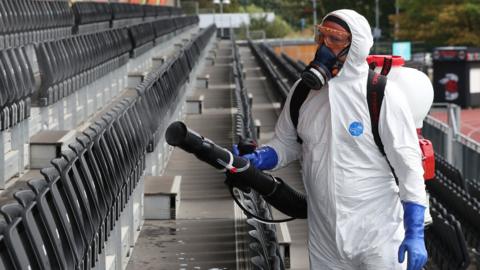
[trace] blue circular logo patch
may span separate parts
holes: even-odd
[[[349,131],[352,136],[356,137],[360,136],[363,132],[364,128],[362,123],[360,122],[354,121],[356,122],[352,122],[349,127]]]

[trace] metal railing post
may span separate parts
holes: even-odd
[[[461,121],[460,117],[461,113],[461,109],[458,105],[454,104],[447,104],[447,112],[448,124],[449,128],[447,133],[446,158],[449,163],[456,165],[457,168],[463,168],[463,164],[461,152],[462,149],[458,149],[457,143],[461,128]]]

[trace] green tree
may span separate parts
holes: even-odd
[[[292,30],[289,24],[279,16],[276,16],[273,22],[269,23],[268,24],[265,30],[266,32],[266,36],[269,38],[282,38],[286,36],[290,33],[292,32]]]
[[[273,12],[282,18],[295,30],[300,30],[300,19],[305,18],[307,26],[313,24],[313,7],[312,0],[231,0],[232,4],[225,9],[231,12],[237,12],[244,11],[251,6],[259,7],[267,12]],[[346,8],[355,10],[366,17],[373,27],[375,23],[375,0],[338,0],[334,1],[322,0],[317,0],[317,22],[320,22],[323,17],[329,12],[334,10]],[[383,30],[384,38],[389,39],[393,30],[392,26],[389,22],[389,15],[394,14],[395,10],[395,0],[380,0],[380,28]],[[199,0],[199,4],[200,8],[213,8],[212,0]],[[423,1],[416,0],[416,2],[422,3]],[[216,5],[218,10],[218,5]]]
[[[265,11],[261,8],[252,4],[247,6],[243,6],[240,8],[240,12],[248,13],[250,14],[257,13],[261,13]]]
[[[465,0],[461,1],[447,0],[426,0],[422,1],[408,0],[401,0],[402,12],[397,16],[391,16],[391,20],[392,24],[398,21],[400,28],[397,34],[399,39],[418,41],[423,41],[430,46],[459,45],[476,46],[480,46],[480,2],[477,0]]]
[[[250,19],[249,31],[254,31],[261,30],[265,31],[266,38],[283,38],[289,34],[293,31],[289,24],[284,20],[280,16],[276,15],[274,21],[272,22],[267,21],[267,16],[251,16]],[[241,9],[242,12],[246,12],[252,15],[265,12],[262,8],[251,4]],[[246,26],[242,26],[242,29],[238,32],[242,33],[237,36],[240,38],[245,38],[244,33],[246,33]]]
[[[241,6],[240,5],[239,0],[230,0],[230,4],[222,6],[224,7],[224,12],[229,13],[234,13],[239,12]]]

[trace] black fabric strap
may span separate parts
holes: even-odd
[[[306,99],[308,95],[311,90],[301,79],[300,81],[294,90],[293,89],[294,93],[292,95],[290,102],[290,116],[295,130],[297,130],[299,115],[300,108]],[[303,143],[303,141],[299,136],[297,131],[297,142],[301,144]]]
[[[378,127],[380,115],[380,111],[382,103],[384,97],[384,93],[386,84],[386,77],[375,72],[371,70],[369,70],[367,85],[367,100],[369,109],[373,135],[375,143],[376,143],[381,153],[385,155],[384,147],[379,135]]]
[[[391,57],[384,57],[384,60],[381,72],[379,73],[382,74],[380,75],[387,76],[390,71],[392,67],[393,61]]]
[[[373,137],[376,144],[383,156],[384,155],[398,186],[398,178],[393,168],[386,155],[383,144],[380,137],[378,127],[379,126],[380,112],[385,92],[385,89],[387,81],[387,77],[383,75],[377,73],[372,70],[369,70],[367,85],[367,101],[369,109],[372,128]]]

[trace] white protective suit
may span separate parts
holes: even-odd
[[[275,136],[267,145],[272,147],[277,152],[279,160],[276,169],[282,167],[295,160],[302,158],[303,180],[307,195],[308,208],[310,269],[403,269],[407,266],[398,264],[398,249],[404,237],[402,201],[409,201],[426,206],[426,198],[420,149],[412,115],[402,91],[393,83],[387,83],[379,121],[379,134],[384,145],[387,156],[399,179],[399,185],[396,184],[389,165],[374,142],[366,96],[366,87],[369,68],[366,59],[373,42],[370,27],[366,19],[353,10],[339,10],[329,14],[337,16],[346,22],[350,28],[352,36],[351,48],[341,72],[319,91],[312,90],[300,109],[298,128],[298,132],[304,144],[297,143],[297,135],[290,117],[289,107],[292,91],[287,99],[275,129]]]

